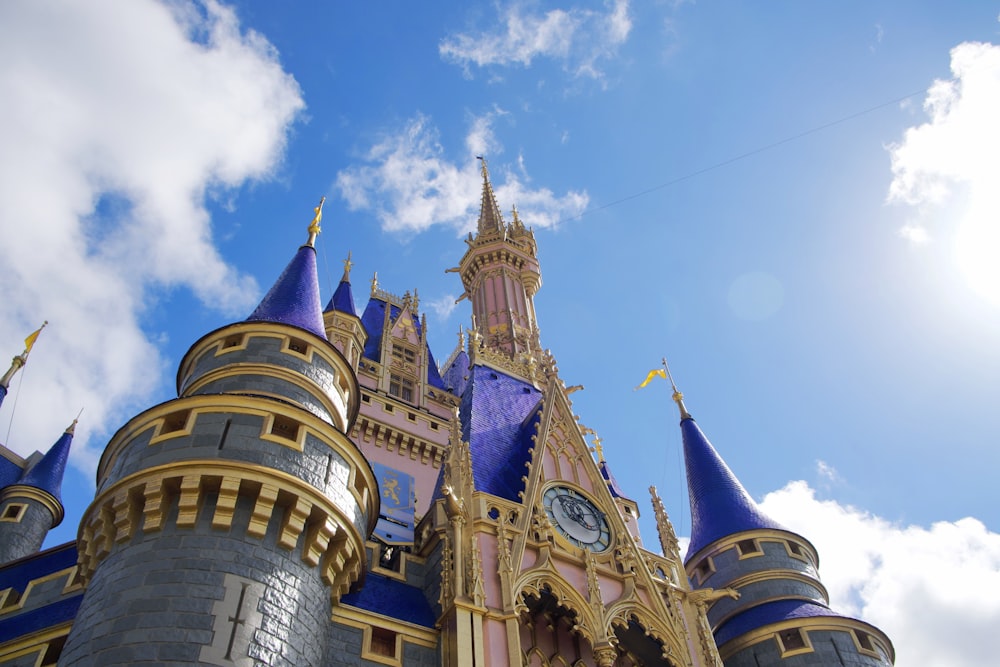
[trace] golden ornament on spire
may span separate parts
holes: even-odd
[[[314,208],[314,216],[308,228],[309,236],[306,245],[310,247],[313,247],[316,238],[321,231],[320,223],[322,219],[322,209],[325,202],[325,196],[321,198],[321,199],[317,207]]]
[[[350,250],[347,257],[344,261],[344,273],[341,281],[349,281],[350,272],[354,262],[351,261],[352,254]]]

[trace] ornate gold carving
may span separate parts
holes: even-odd
[[[88,509],[81,524],[81,536],[78,544],[80,575],[85,582],[116,542],[125,542],[136,533],[139,517],[143,517],[143,530],[149,532],[161,529],[167,508],[174,499],[177,505],[176,525],[181,528],[194,526],[205,494],[217,494],[216,510],[212,518],[213,528],[232,531],[232,513],[239,495],[249,496],[255,504],[246,533],[262,539],[279,511],[283,513],[276,537],[278,546],[290,550],[295,549],[302,535],[301,560],[311,566],[320,565],[320,576],[329,586],[334,600],[338,599],[362,573],[364,565],[360,556],[364,540],[349,518],[319,490],[288,474],[253,464],[214,460],[193,460],[164,465],[126,477],[99,495]],[[352,488],[361,499],[371,497],[370,489]],[[369,486],[374,486],[374,479],[365,479]]]
[[[279,536],[277,541],[278,545],[288,550],[294,549],[305,525],[312,507],[312,503],[304,497],[298,497],[294,504],[287,509],[283,520]]]
[[[454,599],[453,560],[453,554],[450,542],[450,538],[446,530],[442,537],[441,581],[440,593],[438,601],[442,608],[446,608],[451,604]]]
[[[240,487],[240,479],[234,476],[226,476],[221,482],[212,523],[212,528],[227,530],[231,528]]]
[[[664,555],[680,563],[680,547],[678,539],[661,500],[654,485],[648,488],[651,496],[660,544]]]
[[[266,533],[267,527],[273,512],[274,505],[277,499],[278,489],[277,485],[265,483],[261,487],[248,525],[247,532],[251,536],[259,538],[263,538]]]

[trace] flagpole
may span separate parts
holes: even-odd
[[[690,414],[687,410],[683,402],[683,394],[678,390],[670,372],[666,359],[664,356],[661,360],[667,378],[671,385],[672,391],[672,398],[679,408],[682,420],[691,418]]]

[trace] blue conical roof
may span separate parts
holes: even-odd
[[[765,515],[732,472],[692,418],[686,417],[681,422],[692,521],[691,538],[687,553],[687,560],[716,540],[741,532],[763,528],[787,530]]]
[[[323,322],[316,264],[316,251],[311,245],[303,245],[297,252],[270,290],[247,320],[277,322],[294,326],[307,330],[322,338],[326,339]]]
[[[357,317],[351,285],[349,280],[345,277],[340,282],[324,311],[324,312],[337,311],[342,312]]]
[[[61,503],[61,487],[72,441],[74,428],[76,421],[69,427],[42,458],[33,466],[23,474],[17,484],[33,487],[45,491]]]

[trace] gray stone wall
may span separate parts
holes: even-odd
[[[43,504],[34,499],[14,497],[6,498],[0,505],[0,517],[11,504],[27,504],[19,521],[0,521],[0,565],[38,552],[53,522],[53,515]]]
[[[64,666],[165,665],[234,665],[238,667],[321,667],[326,646],[330,601],[328,588],[320,581],[318,569],[303,564],[298,547],[290,552],[275,545],[280,521],[273,518],[262,541],[244,535],[253,504],[240,498],[231,531],[212,530],[210,523],[215,499],[209,496],[193,529],[175,527],[176,506],[162,531],[136,535],[129,542],[116,546],[95,571],[59,664]]]
[[[284,472],[304,481],[324,493],[352,522],[361,535],[367,535],[368,517],[355,501],[348,488],[351,470],[348,462],[329,445],[311,434],[306,436],[302,452],[276,442],[259,438],[266,419],[260,415],[220,412],[198,414],[190,434],[167,439],[151,445],[152,427],[139,434],[122,448],[99,491],[113,482],[138,471],[169,463],[195,459],[218,459],[249,463]],[[344,449],[355,449],[354,443],[331,427],[329,437],[341,443]],[[178,410],[185,410],[185,398],[175,401]],[[267,409],[269,401],[258,399],[262,409]]]
[[[790,667],[887,667],[892,664],[886,659],[879,658],[860,653],[849,633],[822,630],[808,632],[813,651],[781,658],[780,650],[775,639],[769,639],[748,647],[724,661],[725,667],[754,667],[771,666]]]
[[[298,356],[281,350],[282,341],[275,337],[251,335],[245,347],[231,350],[217,356],[211,351],[204,353],[198,360],[181,389],[181,395],[186,395],[186,387],[207,373],[233,364],[260,364],[273,366],[291,371],[297,376],[308,378],[335,404],[342,403],[336,384],[337,371],[319,355],[313,353],[312,364]],[[316,390],[313,386],[304,382],[299,384],[272,377],[246,374],[229,376],[198,388],[197,394],[230,393],[271,393],[295,402],[332,423],[332,416],[323,408],[319,395],[311,392]]]

